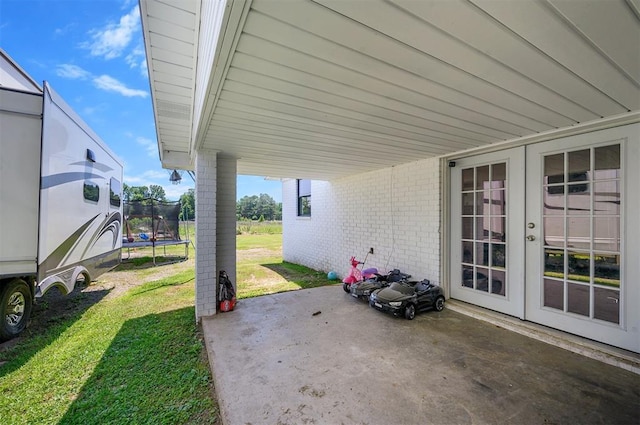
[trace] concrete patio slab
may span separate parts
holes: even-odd
[[[419,314],[411,321],[382,314],[344,293],[338,285],[241,300],[234,311],[202,319],[203,330],[224,424],[502,424],[640,424],[640,379],[639,375],[528,337],[449,309]]]

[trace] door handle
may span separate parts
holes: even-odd
[[[535,240],[535,236],[533,235],[530,235],[526,236],[526,239],[529,241],[533,241]]]

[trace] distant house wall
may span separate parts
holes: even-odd
[[[295,178],[283,182],[283,259],[287,261],[305,265],[324,272],[336,271],[341,278],[349,272],[349,257],[354,256],[362,261],[371,247],[375,253],[368,255],[365,268],[376,267],[382,272],[397,268],[412,275],[416,280],[425,278],[440,283],[440,236],[439,232],[441,205],[439,160],[429,159],[327,182],[313,180],[311,190],[311,217],[297,217],[297,187]]]

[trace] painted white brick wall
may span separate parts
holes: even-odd
[[[412,275],[415,280],[426,278],[440,284],[440,213],[441,208],[439,159],[428,159],[328,182],[312,180],[311,195],[312,214],[310,218],[297,217],[297,194],[296,179],[283,181],[283,259],[323,271],[336,271],[341,278],[349,272],[349,258],[354,254],[360,261],[364,260],[369,248],[374,248],[374,254],[368,256],[365,267],[376,267],[383,272],[396,268]]]
[[[237,175],[237,160],[232,158],[224,158],[218,157],[217,162],[217,213],[216,242],[216,263],[218,272],[222,270],[226,271],[235,289],[236,283],[236,197]]]
[[[196,291],[195,310],[196,320],[216,313],[216,289],[217,285],[216,264],[216,244],[217,214],[216,206],[217,200],[217,153],[213,151],[201,150],[197,152],[196,163],[196,259]]]

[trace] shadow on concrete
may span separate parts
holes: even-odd
[[[638,424],[640,420],[640,380],[636,374],[571,352],[448,309],[420,314],[412,321],[383,314],[354,299],[336,285],[247,299],[231,312],[203,319],[203,330],[224,422],[229,424],[258,423],[300,424],[304,423],[389,424]]]

